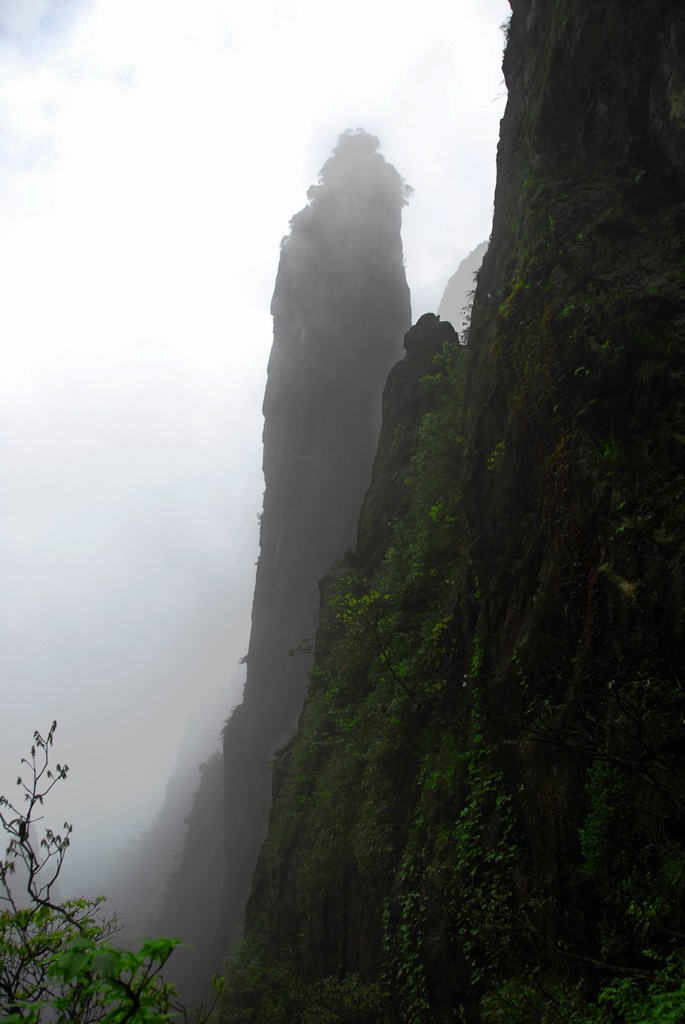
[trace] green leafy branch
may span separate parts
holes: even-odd
[[[163,980],[162,970],[180,940],[165,937],[148,940],[137,950],[120,949],[110,941],[121,925],[116,914],[107,919],[99,913],[105,897],[79,898],[58,902],[51,896],[69,846],[72,826],[65,822],[61,833],[45,827],[39,840],[35,833],[44,816],[40,813],[47,795],[69,774],[67,765],[49,766],[56,725],[54,721],[45,737],[36,731],[29,758],[21,759],[26,770],[16,779],[26,806],[0,795],[0,824],[9,841],[0,868],[0,932],[0,1018],[7,1024],[100,1024],[164,1024],[179,1015],[187,1022],[188,1012],[175,1001],[174,987]],[[209,1018],[200,1011],[194,1016],[195,1024],[201,1024]],[[18,883],[23,875],[23,891]]]

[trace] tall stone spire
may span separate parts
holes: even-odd
[[[343,134],[308,196],[310,203],[292,219],[290,236],[284,240],[272,306],[274,333],[264,405],[264,459],[265,493],[244,698],[226,725],[224,744],[227,888],[221,944],[231,945],[239,935],[257,854],[266,834],[270,759],[295,729],[304,698],[309,657],[290,657],[288,652],[315,633],[318,608],[318,581],[336,559],[355,543],[358,512],[369,481],[380,426],[382,389],[389,369],[403,354],[402,344],[411,316],[400,238],[401,212],[410,191],[394,168],[378,153],[379,140],[359,130]]]

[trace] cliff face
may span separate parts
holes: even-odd
[[[362,510],[356,551],[337,563],[324,581],[314,669],[298,732],[276,760],[270,832],[255,875],[244,943],[230,965],[222,1020],[369,1022],[640,1022],[683,1019],[684,756],[682,747],[684,626],[685,330],[685,10],[675,1],[514,0],[504,68],[510,95],[501,135],[493,235],[478,282],[467,352],[446,325],[425,316],[406,338],[407,357],[390,375],[372,484]]]
[[[227,723],[224,742],[227,891],[224,918],[224,942],[230,946],[240,932],[256,857],[266,831],[266,812],[270,799],[268,765],[277,748],[291,736],[301,710],[309,664],[308,646],[315,634],[318,611],[318,579],[355,539],[357,515],[368,483],[380,425],[380,398],[388,370],[400,356],[402,337],[410,321],[409,295],[404,273],[400,232],[401,211],[408,190],[395,170],[377,153],[378,141],[362,131],[345,133],[309,195],[310,205],[295,216],[283,248],[273,300],[274,336],[265,398],[264,459],[265,494],[244,699]],[[288,654],[300,645],[297,658]]]

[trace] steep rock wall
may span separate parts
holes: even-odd
[[[510,94],[500,142],[493,237],[478,282],[467,354],[445,337],[405,377],[391,376],[373,481],[362,512],[357,552],[336,565],[325,581],[315,664],[298,733],[276,762],[273,811],[249,907],[246,942],[230,967],[222,1020],[288,1020],[448,1022],[633,1022],[683,1016],[683,721],[685,424],[685,121],[683,117],[685,13],[680,3],[514,0],[504,70]],[[416,329],[438,331],[439,322],[423,319]],[[402,403],[402,387],[422,400]]]

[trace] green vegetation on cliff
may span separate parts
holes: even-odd
[[[407,357],[389,375],[374,479],[362,509],[357,546],[325,577],[314,667],[298,733],[274,761],[274,805],[248,908],[245,943],[230,962],[220,1019],[227,1022],[377,1022],[495,1024],[675,1024],[685,1019],[685,780],[683,660],[685,653],[685,347],[685,73],[685,13],[681,4],[514,0],[504,71],[511,94],[502,128],[493,237],[479,277],[467,350],[459,347],[449,326],[424,316],[406,338]]]

